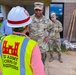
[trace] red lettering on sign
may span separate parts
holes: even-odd
[[[16,56],[18,56],[18,49],[20,42],[15,42],[14,47],[10,45],[6,44],[8,43],[8,41],[4,41],[3,43],[2,50],[3,55],[4,54],[8,54]]]

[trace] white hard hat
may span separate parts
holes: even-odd
[[[29,14],[28,14],[27,10],[22,7],[18,6],[14,7],[13,7],[8,14],[7,19],[8,20],[7,25],[11,27],[16,28],[26,26],[30,24],[31,23],[31,19]]]
[[[3,15],[4,14],[0,13],[0,17],[3,17]]]

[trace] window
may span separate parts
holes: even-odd
[[[30,15],[33,15],[34,13],[34,6],[32,5],[26,5],[26,7],[25,7],[27,11],[28,11]]]

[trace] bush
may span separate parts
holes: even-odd
[[[68,49],[66,49],[64,45],[61,45],[61,51],[64,52],[68,51]],[[57,52],[56,48],[54,48],[54,51]]]
[[[68,51],[68,49],[66,49],[64,45],[61,45],[61,48],[62,52]]]

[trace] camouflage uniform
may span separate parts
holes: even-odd
[[[54,30],[51,30],[51,32],[54,32],[54,36],[52,36],[49,42],[49,47],[51,52],[50,53],[51,57],[50,62],[53,61],[54,57],[53,59],[53,48],[55,48],[57,50],[58,54],[58,60],[62,63],[63,62],[61,58],[61,44],[60,37],[60,33],[63,29],[62,30],[62,25],[57,19],[55,23],[54,21]]]
[[[53,30],[51,31],[55,33],[54,36],[52,36],[49,42],[50,51],[51,50],[53,50],[54,46],[56,48],[58,52],[61,51],[61,45],[60,36],[60,32],[62,32],[63,28],[62,30],[62,25],[57,19],[56,22],[54,24],[54,30]],[[58,30],[55,31],[56,28]]]
[[[46,36],[47,29],[48,30],[52,28],[52,21],[48,19],[46,19],[43,15],[41,19],[37,19],[35,16],[35,14],[31,16],[32,20],[32,22],[29,29],[29,34],[31,38],[35,40],[39,43],[39,48],[40,46],[41,53],[47,52],[49,50],[48,45],[47,43],[43,42],[43,41]]]

